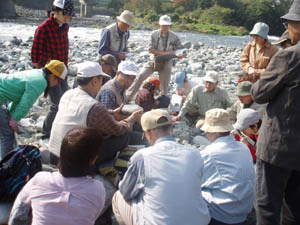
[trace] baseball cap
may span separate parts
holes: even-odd
[[[143,130],[145,131],[157,128],[163,126],[167,125],[172,124],[171,116],[169,115],[168,111],[160,109],[154,109],[152,110],[147,112],[142,115],[141,120],[141,125]]]
[[[239,130],[243,130],[250,126],[251,125],[258,123],[261,118],[261,114],[257,111],[253,109],[249,108],[245,108],[247,109],[242,109],[239,114],[238,114],[236,123],[233,126],[234,128]]]
[[[214,83],[217,83],[218,81],[218,77],[217,72],[213,71],[207,71],[205,76],[204,76],[203,80],[206,81]]]
[[[45,65],[45,69],[46,68],[55,75],[61,79],[65,79],[68,72],[68,71],[64,63],[58,60],[52,60],[47,64]]]
[[[74,8],[74,4],[73,4],[72,0],[54,0],[53,5],[59,8],[63,9],[63,13],[66,15],[71,16],[75,16]]]
[[[164,15],[160,17],[159,21],[159,25],[172,25],[172,23],[171,19],[168,15]]]
[[[206,132],[228,132],[232,130],[233,128],[230,119],[229,114],[226,110],[218,108],[208,110],[205,114],[205,120],[203,125],[200,129]]]
[[[139,70],[137,66],[134,62],[129,60],[124,60],[126,61],[122,61],[119,65],[118,68],[118,72],[120,72],[127,75],[138,76],[139,74]]]
[[[156,88],[159,88],[160,86],[160,80],[157,78],[153,77],[149,79],[149,81],[150,83],[155,85]]]
[[[134,24],[134,15],[131,11],[127,10],[124,10],[121,14],[121,15],[117,17],[118,20],[131,26]]]
[[[110,66],[111,66],[112,70],[115,72],[117,69],[117,62],[116,58],[112,55],[111,54],[108,54],[101,56],[101,61],[106,62],[104,63]]]
[[[175,73],[174,76],[175,88],[176,90],[182,87],[183,84],[186,77],[186,72],[184,71],[179,71]]]
[[[244,81],[239,83],[238,84],[236,92],[236,96],[246,96],[251,95],[251,89],[253,85],[254,84],[248,81]]]
[[[87,78],[92,77],[98,76],[101,75],[108,79],[111,79],[111,76],[107,75],[109,74],[104,73],[99,63],[98,62],[86,61],[84,62],[79,64],[78,66],[77,77]]]

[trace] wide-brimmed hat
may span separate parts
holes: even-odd
[[[300,1],[298,0],[294,0],[293,3],[290,8],[288,13],[281,17],[281,19],[289,20],[294,21],[300,21]]]
[[[241,130],[241,131],[245,129],[251,125],[258,123],[261,118],[261,114],[257,111],[253,109],[249,108],[245,108],[247,109],[242,109],[239,114],[238,114],[236,123],[233,125],[234,129]]]
[[[288,30],[286,30],[277,41],[276,41],[271,44],[278,45],[279,45],[279,46],[286,41],[291,40],[289,35]]]
[[[131,26],[134,24],[134,15],[131,11],[127,10],[124,10],[121,14],[121,15],[117,17],[118,20]]]
[[[186,77],[187,76],[185,71],[179,71],[174,74],[174,78],[175,88],[176,90],[182,87],[183,84]]]
[[[170,115],[169,115],[168,111],[161,109],[154,109],[152,110],[147,112],[142,115],[141,120],[141,125],[143,130],[145,131],[157,128],[163,126],[172,124],[172,120]]]
[[[219,132],[228,132],[232,130],[233,130],[233,128],[230,119],[229,114],[226,110],[217,108],[213,109],[211,109],[206,112],[205,115],[205,120],[203,125],[200,129],[206,132],[212,133]]]
[[[70,16],[75,16],[74,8],[74,4],[73,4],[72,0],[54,0],[53,5],[57,7],[62,9],[64,14]]]
[[[68,71],[64,63],[58,60],[52,60],[47,64],[45,65],[45,69],[46,68],[52,73],[56,76],[60,78],[61,79],[65,79],[68,72]]]
[[[102,61],[106,64],[110,66],[111,66],[112,69],[115,73],[117,69],[117,64],[118,64],[116,59],[113,55],[109,54],[108,54],[101,56],[101,61]]]
[[[267,24],[260,22],[259,22],[255,24],[251,32],[250,31],[250,35],[257,35],[267,40],[268,40],[268,38],[269,26]]]
[[[248,81],[244,81],[239,83],[238,84],[236,92],[236,96],[246,96],[251,95],[251,89],[253,85],[253,83]]]
[[[212,82],[213,83],[217,83],[218,81],[218,76],[217,72],[213,71],[207,71],[205,76],[203,78],[204,81]]]
[[[168,15],[164,15],[160,17],[159,21],[159,25],[172,25],[172,23],[171,19]]]
[[[136,64],[132,61],[128,60],[125,60],[121,62],[118,67],[118,72],[120,72],[127,75],[131,75],[138,76],[139,74],[139,70]]]
[[[78,66],[77,77],[86,78],[94,77],[97,76],[101,75],[107,79],[111,79],[111,76],[107,75],[109,74],[104,73],[99,63],[98,62],[86,61],[84,62],[79,64]]]

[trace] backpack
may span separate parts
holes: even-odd
[[[0,163],[0,201],[10,201],[14,200],[19,192],[26,183],[38,172],[42,170],[42,166],[40,152],[38,148],[34,146],[28,145],[21,145],[15,149],[11,151],[4,157]]]

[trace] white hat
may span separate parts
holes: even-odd
[[[87,78],[92,77],[98,76],[101,75],[107,78],[107,79],[111,79],[111,76],[107,75],[109,74],[104,73],[99,63],[98,62],[86,61],[84,62],[79,64],[78,66],[77,77]]]
[[[207,71],[205,76],[204,76],[203,80],[206,81],[214,83],[217,83],[218,81],[218,77],[217,72],[213,71]]]
[[[120,72],[127,75],[131,75],[138,76],[139,74],[139,70],[137,66],[134,62],[129,60],[124,60],[126,61],[122,61],[119,65],[118,68],[118,72]]]
[[[214,108],[216,109],[211,109],[206,112],[205,115],[205,120],[203,125],[200,129],[206,132],[214,133],[215,132],[228,132],[232,130],[233,130],[233,128],[231,124],[229,114],[226,110],[218,108]]]
[[[159,21],[159,25],[172,25],[172,23],[171,19],[168,15],[164,15],[160,17]]]
[[[134,15],[131,11],[127,10],[124,10],[121,14],[121,15],[117,17],[118,20],[131,26],[134,24]]]
[[[250,126],[250,125],[254,125],[254,124],[258,123],[261,118],[261,114],[257,111],[253,109],[249,108],[245,108],[247,109],[242,109],[239,114],[238,114],[236,123],[232,126],[236,129],[239,130],[243,130]]]
[[[64,8],[64,4],[65,0],[54,0],[53,5],[59,8],[63,9]]]

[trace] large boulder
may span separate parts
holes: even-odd
[[[11,18],[16,16],[16,11],[15,9],[13,0],[0,0],[0,18]]]

